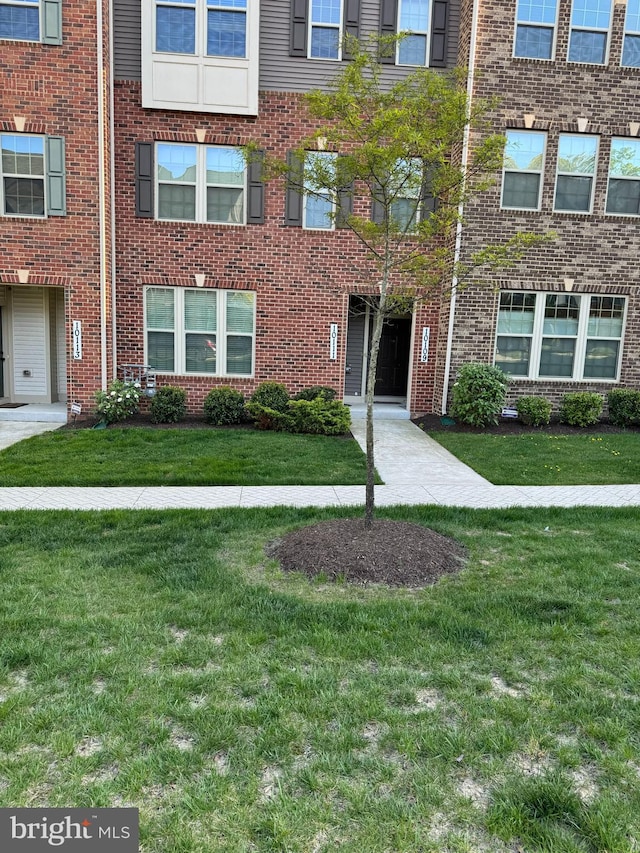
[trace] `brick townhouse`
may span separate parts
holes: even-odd
[[[230,384],[248,394],[263,380],[282,380],[292,392],[313,384],[332,385],[348,403],[362,398],[369,326],[362,304],[365,259],[354,235],[327,216],[327,207],[262,176],[259,158],[246,162],[239,154],[249,142],[282,159],[313,130],[299,104],[300,94],[324,82],[343,67],[342,34],[412,32],[383,70],[391,81],[420,64],[439,69],[469,66],[473,97],[500,96],[492,127],[507,137],[504,171],[494,187],[468,208],[455,245],[462,261],[473,248],[523,230],[555,230],[556,240],[531,253],[524,264],[478,284],[461,283],[453,297],[393,318],[386,324],[376,389],[379,399],[399,401],[409,412],[445,412],[456,367],[468,360],[497,361],[514,376],[512,392],[558,395],[571,388],[606,390],[614,383],[637,384],[634,329],[638,315],[633,283],[640,196],[640,145],[633,100],[640,61],[640,0],[555,0],[503,3],[453,0],[230,0],[0,0],[0,123],[2,150],[0,297],[2,349],[0,396],[5,403],[48,404],[67,414],[73,402],[90,411],[94,392],[129,363],[151,365],[160,382],[185,386],[194,412],[211,386]],[[354,198],[354,209],[366,214],[366,200]]]

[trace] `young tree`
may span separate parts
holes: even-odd
[[[379,58],[380,52],[396,48],[389,39],[361,43],[350,38],[348,47],[351,60],[325,90],[314,90],[305,96],[307,110],[318,127],[312,137],[304,140],[288,163],[279,165],[288,182],[312,199],[317,215],[334,217],[336,224],[351,230],[363,247],[366,260],[359,277],[367,282],[373,318],[366,388],[366,449],[367,463],[365,527],[371,527],[374,515],[374,442],[373,403],[377,364],[384,321],[392,314],[408,309],[419,300],[446,296],[445,280],[460,282],[479,266],[501,267],[517,261],[527,247],[540,239],[537,235],[519,234],[502,244],[483,247],[465,266],[454,262],[454,236],[466,201],[492,184],[503,157],[504,137],[486,132],[483,127],[489,104],[468,101],[463,72],[444,74],[422,69],[408,74],[403,80],[387,85]],[[467,147],[469,129],[483,129],[471,147]]]

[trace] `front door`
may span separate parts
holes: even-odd
[[[380,345],[375,390],[375,396],[405,397],[407,392],[411,330],[411,318],[390,318],[384,322]]]

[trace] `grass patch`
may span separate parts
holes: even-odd
[[[228,429],[161,429],[143,428],[111,428],[101,431],[84,430],[51,432],[29,438],[0,452],[0,482],[4,486],[165,486],[239,485],[243,486],[364,484],[366,477],[365,458],[356,441],[351,438],[303,435]]]
[[[430,434],[434,439],[489,481],[497,485],[596,485],[640,483],[640,433],[618,433],[599,435],[550,435],[545,433],[516,435],[448,433],[439,431]]]
[[[640,530],[635,509],[518,509],[494,511],[414,507],[386,509],[381,515],[424,524],[461,541],[471,554],[465,571],[423,591],[324,585],[281,573],[263,554],[264,544],[295,526],[349,514],[349,510],[270,510],[0,513],[0,619],[0,806],[135,806],[141,809],[142,850],[151,853],[345,852],[506,853],[520,847],[528,853],[631,853],[640,841]]]

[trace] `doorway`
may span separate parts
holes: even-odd
[[[380,345],[375,392],[375,400],[382,402],[405,402],[407,395],[409,372],[412,326],[412,315],[405,314],[385,319]],[[374,312],[368,300],[362,297],[352,296],[350,300],[347,336],[345,390],[345,402],[355,403],[364,397],[366,389],[366,377]]]

